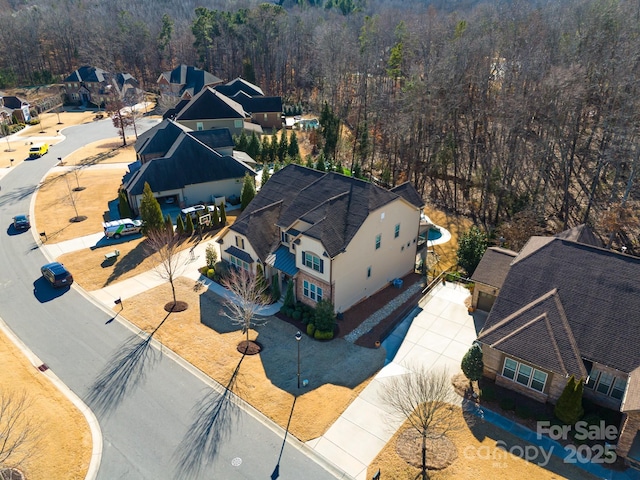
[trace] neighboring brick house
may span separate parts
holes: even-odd
[[[222,80],[207,71],[191,66],[181,64],[173,70],[161,73],[157,81],[158,86],[162,95],[190,100],[202,90],[207,87],[213,87],[217,85],[222,84]]]
[[[150,131],[140,136],[136,143],[137,161],[129,166],[130,172],[122,179],[132,211],[138,213],[145,182],[149,183],[156,197],[161,201],[170,198],[184,207],[199,203],[212,203],[221,197],[239,197],[245,174],[256,175],[255,171],[241,159],[232,157],[233,142],[227,129],[219,129],[196,132],[189,131],[169,120],[165,120]]]
[[[85,65],[77,69],[64,79],[63,86],[67,104],[83,105],[85,106],[92,105],[103,107],[112,99],[120,100],[129,105],[134,105],[144,99],[144,91],[140,89],[138,81],[128,73],[111,73],[97,67]]]
[[[28,123],[31,119],[29,102],[17,96],[4,95],[0,94],[0,123],[5,123],[10,124],[14,122],[14,120],[18,123]]]
[[[488,250],[472,277],[479,292],[490,291],[497,296],[477,340],[482,344],[486,376],[495,380],[496,384],[515,390],[539,401],[556,403],[570,375],[586,380],[584,396],[599,405],[622,412],[623,416],[617,448],[617,454],[628,459],[638,458],[640,443],[640,307],[640,259],[604,248],[588,227],[583,225],[551,237],[532,237],[519,253],[493,248]],[[481,296],[474,291],[474,305],[481,303]]]
[[[213,128],[228,128],[233,135],[238,135],[244,130],[261,134],[262,130],[261,126],[252,122],[251,117],[239,103],[211,88],[207,87],[194,96],[175,116],[175,121],[195,131],[207,130]]]
[[[219,241],[221,245],[221,258],[229,264],[255,272],[257,263],[261,263],[266,278],[270,281],[277,275],[284,293],[289,280],[293,281],[296,299],[313,306],[321,299],[329,299],[337,312],[344,311],[388,285],[392,281],[414,270],[421,210],[424,203],[414,188],[407,183],[390,190],[385,189],[368,182],[335,173],[325,173],[291,163],[273,175]]]

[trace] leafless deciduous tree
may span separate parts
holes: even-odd
[[[255,275],[243,269],[232,269],[228,275],[221,283],[234,295],[224,300],[224,315],[228,318],[236,325],[240,325],[242,329],[242,333],[246,335],[246,341],[249,342],[249,331],[252,326],[264,325],[267,321],[257,318],[261,308],[269,304],[269,300],[265,292],[266,288]]]
[[[451,385],[450,376],[446,369],[436,371],[427,369],[424,365],[416,364],[408,367],[410,371],[403,375],[391,378],[388,382],[384,384],[380,394],[382,402],[391,408],[394,414],[401,419],[406,419],[410,424],[422,437],[422,467],[421,476],[423,480],[428,478],[426,455],[427,447],[427,440],[440,438],[460,427],[459,415],[452,404],[457,402],[458,398]]]
[[[0,393],[0,468],[19,467],[37,451],[37,445],[40,437],[38,428],[29,417],[29,410],[32,403],[26,393],[10,392],[5,390]]]
[[[178,304],[175,287],[175,279],[181,274],[184,267],[184,262],[182,258],[182,252],[180,249],[180,236],[166,228],[159,229],[148,231],[146,242],[149,252],[152,256],[155,271],[162,279],[167,280],[170,284],[172,291],[173,304],[170,311],[172,311]]]

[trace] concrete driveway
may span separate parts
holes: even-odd
[[[474,341],[486,318],[486,312],[469,313],[464,303],[470,292],[460,284],[448,283],[436,287],[422,300],[419,305],[394,331],[381,345],[387,350],[387,364],[323,436],[306,443],[327,459],[328,458],[350,475],[358,480],[367,480],[367,468],[401,425],[401,421],[392,417],[385,406],[380,402],[379,395],[382,384],[393,376],[406,374],[410,365],[417,363],[434,368],[447,368],[451,375],[459,372],[462,358]]]

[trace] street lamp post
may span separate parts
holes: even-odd
[[[301,332],[299,331],[298,330],[295,336],[297,343],[297,388],[300,389],[300,343],[302,336]]]

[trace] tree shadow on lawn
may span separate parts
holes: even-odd
[[[372,376],[384,366],[386,352],[383,348],[373,349],[357,346],[343,339],[334,338],[330,341],[318,341],[308,336],[303,332],[302,339],[298,342],[295,337],[298,328],[275,317],[269,317],[267,324],[253,328],[259,334],[255,340],[263,347],[260,356],[267,378],[277,387],[295,396],[326,384],[354,388]],[[222,314],[223,302],[221,298],[210,290],[200,295],[201,323],[221,334],[240,330],[239,326],[234,324]],[[308,385],[299,390],[297,381],[298,361],[298,345],[300,349],[300,380],[308,380]]]
[[[116,281],[120,276],[138,267],[145,259],[148,255],[148,248],[143,240],[133,250],[118,258],[118,259],[114,266],[113,270],[103,285],[105,287]]]

